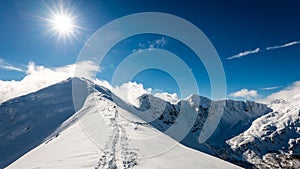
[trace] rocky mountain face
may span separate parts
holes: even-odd
[[[164,101],[151,95],[144,95],[139,98],[140,104],[143,109],[149,109],[156,114],[160,114],[154,121],[150,122],[151,125],[163,132],[167,131],[171,127],[177,124],[178,118],[186,118],[185,122],[193,122],[193,124],[188,131],[183,139],[179,140],[182,144],[206,153],[211,154],[244,167],[250,168],[254,166],[254,164],[242,158],[243,155],[236,154],[235,149],[232,148],[228,141],[229,140],[247,131],[251,127],[253,122],[263,116],[270,114],[273,110],[266,105],[249,101],[237,101],[229,100],[213,101],[207,98],[197,95],[193,95],[181,101],[176,104],[172,104]],[[202,132],[206,130],[210,130],[212,128],[214,129],[209,138],[203,143],[199,142],[199,138]],[[208,119],[208,122],[217,123],[215,127],[211,127],[211,123],[203,131],[205,123]],[[165,107],[163,112],[155,112],[155,110],[159,110],[156,105],[162,105]],[[177,137],[177,133],[167,133],[176,140]],[[183,117],[180,117],[180,113],[184,113],[187,109],[189,113]],[[222,112],[219,120],[214,120],[221,112]]]
[[[249,162],[258,168],[300,168],[300,99],[299,97],[289,101],[280,99],[271,102],[269,106],[273,109],[273,111],[256,119],[246,131],[227,141],[228,144],[235,154],[235,159],[238,159]]]

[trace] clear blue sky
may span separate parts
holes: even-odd
[[[214,2],[182,1],[142,1],[138,0],[128,1],[107,1],[101,0],[93,1],[89,0],[73,1],[67,1],[70,7],[76,6],[75,12],[79,19],[80,26],[84,28],[81,35],[76,42],[63,41],[53,37],[45,36],[45,32],[49,28],[39,19],[45,16],[45,6],[40,1],[20,0],[1,0],[0,5],[0,59],[7,64],[22,67],[26,66],[29,61],[48,67],[57,67],[75,63],[78,55],[86,40],[97,30],[102,26],[113,20],[126,15],[139,12],[163,12],[173,14],[183,18],[194,24],[206,34],[216,49],[223,64],[226,75],[227,85],[227,92],[231,93],[244,88],[258,90],[261,94],[266,95],[277,90],[260,90],[263,88],[277,86],[286,86],[300,79],[299,69],[300,59],[300,45],[296,42],[300,41],[300,22],[299,1],[275,1],[271,0],[241,1]],[[144,44],[147,46],[151,42],[162,38],[162,35],[150,35],[136,36],[119,43],[106,57],[102,65],[103,70],[97,76],[102,79],[110,80],[116,65],[125,57]],[[194,73],[203,95],[210,96],[210,86],[207,74],[202,64],[186,46],[169,37],[163,37],[166,42],[161,48],[172,51],[180,56],[192,69],[198,68]],[[136,76],[135,81],[143,83],[147,87],[164,90],[170,92],[178,92],[178,87],[173,79],[166,73],[156,70],[147,70]],[[0,80],[21,80],[26,73],[17,71],[0,68]],[[232,59],[228,58],[243,52],[257,49],[261,48],[259,52]],[[266,50],[267,47],[281,46],[291,42],[296,43],[271,50]],[[43,1],[47,4],[53,4],[53,1]]]

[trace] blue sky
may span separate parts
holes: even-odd
[[[49,29],[49,25],[40,18],[47,18],[47,6],[55,5],[58,1],[43,1],[3,0],[0,5],[0,80],[21,80],[26,74],[25,69],[29,61],[48,67],[58,67],[75,63],[78,55],[87,39],[102,26],[119,17],[139,12],[161,12],[173,14],[188,20],[202,30],[211,41],[218,53],[222,62],[226,76],[228,94],[244,89],[257,91],[262,97],[282,89],[300,79],[299,69],[300,37],[300,24],[299,1],[245,1],[238,3],[234,1],[221,2],[175,1],[110,1],[93,1],[87,0],[83,1],[64,1],[66,7],[72,9],[77,17],[77,23],[80,27],[80,36],[76,36],[76,40],[66,41],[45,33]],[[98,78],[110,81],[115,68],[126,56],[139,49],[146,49],[152,46],[171,51],[181,57],[193,71],[199,86],[202,95],[210,96],[210,84],[208,76],[202,63],[188,47],[175,39],[160,35],[147,34],[132,37],[123,41],[117,45],[107,54],[101,66],[101,70],[98,74]],[[138,74],[133,80],[143,84],[147,87],[172,93],[178,91],[178,87],[171,76],[159,70],[146,70]],[[162,40],[164,44],[156,44],[157,40]]]

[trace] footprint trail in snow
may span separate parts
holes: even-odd
[[[119,122],[119,113],[115,106],[113,106],[112,110],[109,112],[114,113],[114,117],[109,118],[110,124],[112,127],[112,132],[103,150],[103,154],[102,155],[98,161],[98,163],[95,169],[118,169],[116,168],[130,169],[137,165],[137,154],[136,149],[129,148],[129,143],[128,145],[129,139],[126,130]]]

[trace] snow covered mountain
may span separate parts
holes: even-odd
[[[127,103],[105,88],[83,79],[73,78],[28,95],[13,99],[0,105],[0,167],[2,168],[10,164],[7,168],[144,168],[239,168],[223,160],[229,161],[243,167],[250,168],[299,168],[300,116],[299,108],[300,104],[300,96],[289,100],[275,100],[269,106],[249,101],[239,101],[227,100],[215,101],[197,95],[193,95],[176,103],[170,103],[147,93],[138,98],[139,106],[136,107]],[[80,100],[72,100],[72,82],[80,86],[79,94],[83,96]],[[222,159],[215,158],[209,155],[213,155]],[[76,101],[76,110],[73,108]]]
[[[229,100],[213,101],[204,97],[196,95],[192,95],[184,100],[182,100],[176,104],[172,104],[150,95],[142,95],[139,99],[141,108],[146,109],[151,107],[151,102],[155,104],[151,114],[155,120],[149,123],[159,130],[165,132],[171,127],[178,125],[178,118],[186,118],[182,121],[193,122],[189,130],[184,138],[179,140],[177,132],[168,132],[168,135],[185,145],[192,148],[238,164],[248,168],[251,164],[234,157],[230,153],[232,150],[230,146],[225,142],[228,140],[246,131],[251,125],[253,121],[262,116],[272,112],[272,109],[265,105],[249,101],[237,101]],[[216,114],[220,114],[220,112],[223,112],[219,122],[209,139],[204,143],[199,142],[199,136],[204,132],[211,129],[211,125],[216,121],[212,118],[215,118]],[[180,117],[183,112],[181,109],[188,110],[188,114]],[[162,113],[158,111],[163,104],[165,108]],[[208,126],[204,126],[207,119],[210,123]],[[144,119],[148,119],[149,114],[145,117],[139,116]]]
[[[281,99],[275,100],[268,105],[273,109],[273,111],[255,120],[248,130],[229,140],[227,142],[231,147],[236,155],[241,160],[248,162],[259,168],[300,168],[300,96],[292,97],[288,100]]]
[[[138,108],[128,104],[112,94],[109,90],[99,86],[95,86],[89,81],[73,78],[31,94],[10,100],[0,105],[0,123],[1,167],[14,168],[99,168],[237,168],[239,167],[225,161],[184,146],[165,134],[159,131],[137,115],[145,107],[141,106]],[[72,80],[81,85],[86,87],[87,91],[86,99],[81,108],[75,112],[71,93],[72,85]],[[169,106],[173,107],[169,102]]]

